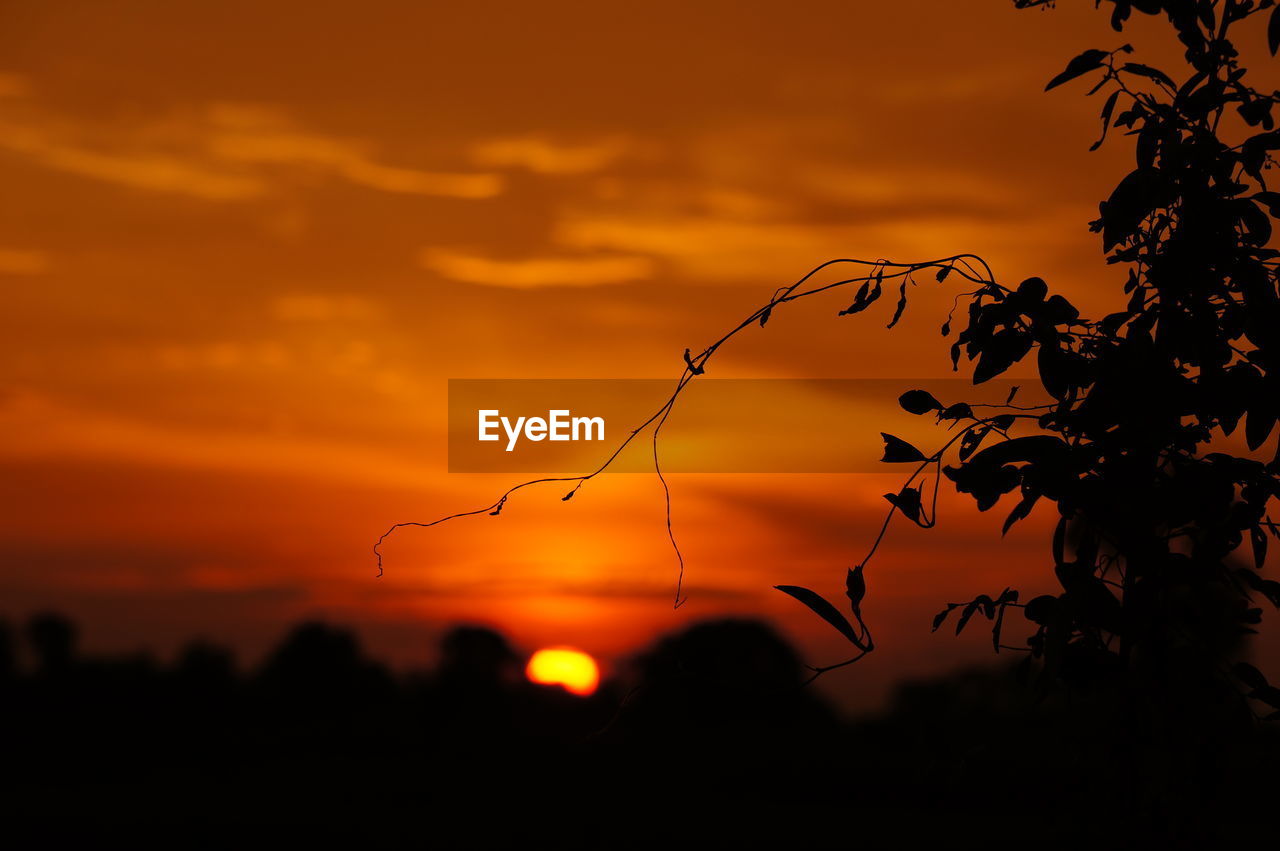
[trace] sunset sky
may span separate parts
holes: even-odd
[[[1100,103],[1077,84],[1044,94],[1044,83],[1082,49],[1132,42],[1151,65],[1172,55],[1142,20],[1121,37],[1084,1],[1049,12],[1016,12],[1008,0],[885,2],[650,2],[645,4],[271,0],[64,2],[0,1],[0,280],[4,290],[0,367],[0,616],[57,608],[80,621],[90,649],[169,651],[193,634],[228,642],[251,660],[296,619],[316,616],[358,628],[373,653],[401,664],[427,664],[440,631],[459,621],[492,624],[525,648],[578,646],[610,665],[662,632],[727,612],[769,618],[817,664],[844,658],[840,637],[771,585],[802,584],[838,596],[845,569],[865,554],[902,475],[673,475],[673,517],[687,560],[687,606],[672,610],[675,564],[665,536],[661,487],[648,475],[603,476],[566,504],[559,489],[526,493],[503,513],[395,535],[379,580],[370,547],[388,525],[483,506],[517,478],[498,474],[449,474],[445,468],[448,378],[676,378],[685,346],[697,351],[815,264],[837,256],[915,260],[969,251],[984,256],[1007,285],[1038,274],[1087,310],[1107,310],[1117,278],[1086,225],[1132,158],[1125,139],[1091,154]],[[952,496],[932,532],[897,526],[871,570],[865,613],[881,648],[861,665],[822,682],[848,706],[872,707],[896,679],[991,658],[989,636],[929,634],[929,618],[945,603],[1014,585],[1031,594],[1049,582],[1046,508],[1001,540],[1006,505],[984,516]],[[794,306],[723,350],[709,376],[915,379],[949,374],[948,344],[936,330],[956,289],[920,285],[903,324],[888,333],[886,309],[838,319],[849,293]],[[874,410],[850,439],[875,438]]]

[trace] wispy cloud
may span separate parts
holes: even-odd
[[[298,127],[284,115],[266,108],[235,105],[216,105],[204,112],[187,113],[126,130],[102,126],[88,127],[33,108],[26,109],[22,121],[10,120],[0,125],[0,147],[48,168],[145,190],[180,194],[213,201],[241,201],[281,190],[289,169],[310,169],[360,187],[381,192],[462,199],[490,199],[504,191],[504,177],[490,172],[440,171],[390,165],[373,156],[361,141],[322,134]],[[0,74],[0,98],[6,94],[6,77]],[[19,83],[8,81],[11,89]]]
[[[710,280],[730,278],[756,278],[764,270],[776,267],[800,268],[807,258],[839,256],[848,238],[847,228],[819,227],[779,222],[756,222],[734,221],[705,216],[673,216],[581,214],[569,213],[558,224],[556,238],[561,245],[574,250],[607,250],[637,253],[664,258],[689,275]]]
[[[628,255],[567,257],[538,257],[514,260],[500,260],[467,253],[432,248],[424,250],[420,256],[420,262],[426,268],[453,280],[469,283],[511,288],[532,288],[550,286],[591,286],[621,283],[645,279],[653,273],[654,263],[648,257]]]
[[[1009,223],[995,230],[985,218],[943,211],[911,217],[901,213],[878,220],[872,216],[850,217],[846,222],[806,222],[802,220],[738,221],[706,215],[662,215],[646,212],[593,212],[586,210],[567,212],[556,226],[555,242],[565,250],[609,252],[647,255],[685,277],[718,283],[786,279],[825,260],[841,257],[929,258],[976,246],[986,253],[996,252],[1014,267],[1045,268],[1039,256],[1054,249],[1060,236],[1046,232],[1042,222],[1034,219]]]
[[[117,184],[148,190],[176,193],[214,201],[242,200],[262,195],[267,187],[263,182],[249,175],[231,172],[202,162],[196,157],[153,151],[115,151],[95,150],[56,138],[54,134],[27,126],[0,124],[0,148],[28,156],[34,162],[49,168]]]
[[[285,121],[270,114],[242,110],[231,112],[224,106],[211,112],[217,127],[207,141],[208,151],[219,160],[244,164],[307,167],[329,172],[356,185],[385,192],[471,199],[487,199],[501,194],[505,185],[500,175],[489,173],[462,173],[431,171],[387,165],[372,158],[356,142],[292,129]]]
[[[598,172],[631,152],[634,146],[623,138],[615,137],[588,143],[571,144],[558,142],[544,136],[528,135],[487,140],[476,143],[471,150],[472,160],[479,166],[491,168],[523,168],[536,173],[551,175],[571,175]]]

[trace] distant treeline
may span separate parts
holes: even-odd
[[[1177,825],[1183,837],[1251,837],[1260,829],[1275,792],[1276,739],[1261,727],[1239,741],[1221,741],[1215,762],[1186,769],[1178,761],[1202,756],[1167,748],[1165,765],[1152,765],[1141,734],[1125,727],[1104,695],[1045,695],[1017,682],[1007,669],[965,672],[939,681],[902,685],[887,713],[873,720],[845,723],[804,682],[807,672],[793,649],[766,625],[745,619],[704,622],[662,639],[635,655],[629,682],[607,681],[588,699],[526,681],[521,659],[501,634],[461,625],[444,635],[434,672],[397,675],[365,654],[353,632],[319,623],[297,625],[252,671],[241,671],[229,650],[194,642],[166,666],[147,656],[90,659],[77,652],[76,626],[57,615],[40,615],[18,629],[0,625],[0,740],[7,778],[5,823],[15,835],[162,840],[176,846],[256,847],[281,834],[359,837],[354,847],[395,844],[501,848],[540,833],[557,837],[552,847],[666,843],[666,847],[740,840],[802,846],[828,836],[895,835],[910,845],[969,835],[1026,836],[1026,846],[1139,847],[1162,824]]]

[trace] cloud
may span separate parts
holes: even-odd
[[[487,199],[499,195],[503,189],[503,181],[500,176],[491,174],[465,174],[431,173],[383,166],[360,158],[337,164],[339,173],[353,183],[370,188],[388,192],[427,195],[465,199]]]
[[[779,222],[741,222],[705,216],[593,215],[570,213],[557,225],[556,240],[563,246],[577,250],[607,250],[648,254],[666,259],[691,276],[707,279],[755,279],[772,269],[799,269],[811,258],[840,257],[848,243],[848,227],[818,226]]]
[[[928,258],[965,250],[1006,258],[1010,265],[1044,269],[1042,257],[1063,243],[1062,231],[1045,225],[1063,221],[1070,211],[1052,208],[1031,209],[1016,217],[993,211],[985,199],[973,202],[939,196],[895,199],[884,187],[851,188],[849,200],[839,199],[839,188],[829,188],[830,197],[822,200],[794,196],[793,210],[708,205],[706,192],[686,200],[633,206],[599,203],[566,206],[553,228],[552,243],[567,251],[645,255],[684,276],[709,282],[739,282],[789,276],[836,257]],[[1019,207],[1010,200],[1008,210]]]
[[[242,200],[263,194],[266,185],[253,177],[212,167],[191,157],[148,151],[124,153],[96,151],[54,139],[51,135],[29,127],[2,125],[0,129],[0,147],[29,156],[34,161],[49,168],[136,188],[175,193],[216,201]]]
[[[303,166],[330,172],[354,184],[384,192],[470,199],[489,199],[502,193],[504,186],[503,178],[497,174],[432,172],[385,165],[371,159],[350,142],[318,135],[273,129],[247,127],[236,131],[215,133],[208,141],[209,151],[218,159],[245,164]]]
[[[65,147],[50,147],[37,156],[43,163],[57,169],[144,189],[179,193],[212,200],[238,200],[256,197],[264,192],[263,184],[252,178],[214,172],[193,163],[162,155],[113,155]]]
[[[496,197],[504,191],[503,176],[486,172],[431,171],[388,165],[370,156],[359,142],[300,130],[284,114],[266,107],[236,104],[217,104],[202,112],[181,114],[125,130],[71,123],[37,110],[30,110],[23,121],[0,124],[0,148],[24,155],[44,167],[122,185],[216,201],[239,201],[261,197],[279,187],[283,168],[306,168],[330,175],[356,186],[389,193],[478,200]],[[0,98],[5,94],[5,76],[0,73]],[[79,141],[80,136],[94,139],[92,146]]]
[[[491,286],[522,289],[549,286],[591,286],[621,283],[645,279],[653,273],[653,261],[646,257],[627,255],[572,257],[539,257],[516,260],[497,260],[471,254],[440,249],[425,249],[419,259],[424,267],[456,281]]]
[[[631,146],[622,138],[611,138],[588,144],[568,145],[555,142],[542,136],[531,135],[493,139],[477,143],[471,149],[472,160],[479,166],[494,168],[519,167],[537,173],[549,175],[574,175],[600,171],[628,153]]]
[[[49,263],[47,255],[41,252],[0,247],[0,274],[23,275],[39,275],[48,271]]]

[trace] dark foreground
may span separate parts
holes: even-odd
[[[636,659],[632,683],[608,683],[587,700],[522,680],[519,661],[501,637],[486,630],[459,628],[446,639],[441,667],[430,675],[396,677],[363,656],[350,633],[313,623],[295,629],[256,672],[239,673],[230,654],[211,646],[192,645],[172,667],[148,659],[88,660],[77,657],[71,624],[47,616],[33,621],[22,634],[33,663],[15,664],[16,638],[5,630],[0,655],[0,726],[4,756],[3,843],[7,848],[141,846],[248,848],[342,844],[351,847],[685,847],[742,844],[788,847],[1239,847],[1246,842],[1274,842],[1280,742],[1272,729],[1231,713],[1143,708],[1142,695],[1119,698],[1113,686],[1047,694],[999,669],[903,687],[883,718],[846,724],[800,683],[805,674],[794,652],[765,626],[741,620],[701,624],[661,642]]]

